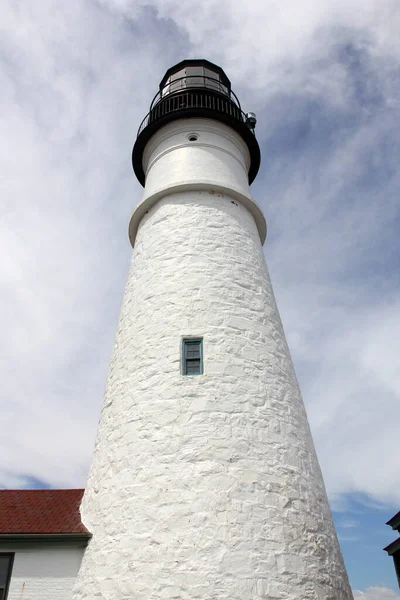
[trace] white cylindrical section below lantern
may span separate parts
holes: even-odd
[[[217,193],[228,193],[232,198],[240,201],[252,215],[256,223],[260,238],[263,244],[266,236],[266,226],[265,219],[259,207],[252,198],[248,181],[248,172],[250,165],[250,156],[247,146],[241,137],[229,127],[217,121],[206,119],[193,118],[174,121],[163,127],[153,136],[146,146],[143,158],[143,166],[146,178],[145,192],[142,201],[136,209],[130,222],[129,233],[132,246],[134,245],[139,224],[146,211],[168,193],[181,192],[188,190],[208,190]]]
[[[219,180],[222,188],[170,191],[177,182],[195,179],[195,174],[182,172],[183,161],[173,156],[203,156],[208,150],[186,147],[161,150],[162,131],[158,142],[149,147],[146,198],[161,190],[160,169],[164,173],[165,193],[147,208],[137,227],[132,265],[127,283],[94,454],[82,508],[82,520],[93,535],[85,554],[75,591],[74,599],[137,600],[256,600],[278,598],[289,600],[352,600],[307,419],[268,274],[254,213],[237,197],[250,199],[238,158],[226,154],[208,163],[210,182]],[[203,375],[182,375],[182,339],[203,339]],[[236,164],[235,191],[227,194],[228,164]],[[181,130],[198,131],[191,122]]]

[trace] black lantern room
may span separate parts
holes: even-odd
[[[257,174],[260,163],[260,151],[254,132],[256,121],[254,113],[244,113],[241,108],[239,100],[231,89],[231,83],[222,69],[208,60],[185,60],[170,68],[162,78],[159,89],[150,106],[150,111],[143,120],[139,128],[132,155],[132,160],[134,171],[140,183],[144,186],[145,178],[142,162],[143,151],[151,136],[160,128],[173,120],[199,117],[217,120],[230,126],[241,136],[247,145],[250,153],[251,163],[248,176],[251,184]]]

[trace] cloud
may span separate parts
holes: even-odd
[[[224,66],[245,108],[256,110],[264,163],[252,191],[266,213],[270,232],[265,250],[282,316],[303,392],[330,498],[357,491],[387,503],[400,502],[398,466],[387,450],[389,441],[397,438],[396,421],[400,384],[396,360],[400,318],[398,270],[398,206],[400,139],[395,123],[399,121],[400,78],[398,73],[400,13],[397,1],[385,0],[251,2],[225,0],[202,2],[103,0],[60,5],[53,1],[16,3],[9,1],[2,9],[0,60],[2,71],[1,200],[0,244],[1,318],[2,411],[4,426],[0,449],[0,483],[8,486],[37,479],[57,486],[84,485],[130,256],[126,232],[129,215],[142,193],[132,174],[129,154],[138,128],[165,68],[187,56],[203,56]]]
[[[396,600],[400,598],[400,595],[393,591],[387,588],[379,587],[368,587],[364,592],[357,590],[353,590],[354,599],[357,600]]]
[[[156,46],[147,43],[145,56],[139,42],[145,33],[137,34],[136,67],[128,50],[132,29],[117,24],[111,16],[91,3],[66,7],[60,13],[54,2],[28,3],[22,8],[11,2],[3,9],[2,24],[4,32],[0,58],[5,76],[1,104],[3,123],[0,150],[2,169],[0,176],[1,197],[0,276],[2,291],[1,331],[2,401],[3,433],[0,445],[0,484],[8,486],[15,485],[15,479],[34,477],[57,486],[83,485],[85,481],[107,369],[130,253],[126,231],[131,210],[139,198],[140,189],[134,185],[129,156],[136,126],[140,120],[147,104],[141,105],[141,88],[134,83],[141,78],[140,67],[157,65]],[[103,42],[97,45],[99,31]]]
[[[236,82],[248,88],[252,98],[257,94],[263,98],[283,91],[298,92],[301,85],[307,86],[301,90],[312,97],[321,94],[335,104],[346,103],[353,86],[343,65],[332,56],[342,44],[347,42],[360,49],[377,64],[383,59],[388,70],[398,56],[397,34],[400,17],[396,0],[373,0],[367,5],[360,0],[330,2],[326,0],[307,0],[299,4],[293,0],[271,1],[255,1],[250,5],[244,0],[226,0],[197,3],[193,0],[186,2],[184,7],[176,0],[153,0],[149,2],[103,0],[103,4],[130,18],[137,16],[139,6],[152,6],[156,9],[158,17],[172,22],[188,37],[192,55],[206,55],[225,66],[228,73],[234,73]]]
[[[340,526],[346,529],[349,529],[357,527],[359,523],[358,522],[357,520],[349,518],[345,518],[340,520],[339,525]]]

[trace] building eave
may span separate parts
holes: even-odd
[[[92,537],[90,533],[44,534],[0,534],[0,548],[23,547],[51,546],[78,547],[86,547],[89,541]]]
[[[394,515],[386,524],[390,526],[394,530],[400,530],[400,511]]]
[[[391,556],[396,552],[400,550],[400,537],[393,542],[384,548],[384,552],[385,551]]]

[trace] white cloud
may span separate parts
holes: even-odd
[[[2,413],[5,426],[0,446],[0,483],[13,486],[16,477],[36,477],[56,485],[84,485],[130,253],[126,233],[129,213],[141,194],[130,167],[130,150],[138,126],[166,68],[186,56],[203,56],[223,65],[245,106],[258,112],[258,136],[263,148],[263,165],[253,192],[265,211],[270,226],[266,252],[328,488],[332,497],[357,490],[385,502],[400,502],[398,465],[387,452],[388,440],[396,439],[395,418],[400,386],[396,361],[400,311],[397,267],[399,248],[397,235],[400,144],[398,132],[400,85],[398,76],[400,12],[397,0],[274,2],[216,1],[179,3],[175,0],[81,2],[60,4],[54,1],[15,3],[10,1],[2,7],[0,60],[3,76],[1,101],[0,178],[1,199],[0,245],[1,317]]]
[[[13,486],[15,476],[35,477],[57,486],[84,485],[95,429],[130,251],[126,233],[129,214],[141,192],[134,183],[129,160],[130,147],[146,104],[140,108],[141,90],[134,87],[135,76],[140,81],[140,66],[157,64],[156,47],[149,42],[144,56],[140,47],[135,55],[140,64],[135,65],[126,49],[132,32],[117,26],[113,18],[89,3],[66,7],[61,15],[55,2],[27,3],[21,10],[14,2],[2,9],[2,26],[5,30],[1,52],[5,93],[0,101],[3,120],[0,148],[1,172],[0,275],[2,290],[1,332],[2,400],[3,433],[0,445],[0,484]],[[101,30],[102,44],[96,44]]]
[[[359,523],[356,519],[346,517],[338,520],[337,523],[338,526],[344,529],[352,529],[357,527]]]
[[[367,600],[395,600],[400,599],[400,595],[392,590],[386,588],[380,587],[369,587],[364,592],[357,590],[353,590],[354,599]]]
[[[126,1],[103,0],[104,4],[129,16],[137,16],[139,6],[152,6],[156,8],[158,16],[173,21],[189,38],[192,55],[207,55],[224,65],[229,73],[235,73],[235,81],[251,88],[251,98],[256,92],[264,98],[282,90],[297,91],[298,85],[307,86],[302,90],[308,94],[324,93],[325,99],[336,103],[348,100],[348,75],[341,65],[332,61],[331,53],[344,39],[362,48],[377,62],[384,58],[385,64],[389,57],[395,60],[399,53],[397,35],[400,18],[397,0],[372,0],[367,4],[361,0],[309,0],[299,3],[294,0],[268,1],[253,0],[250,6],[246,0],[210,0],[200,3],[190,0],[183,5],[176,0]]]

